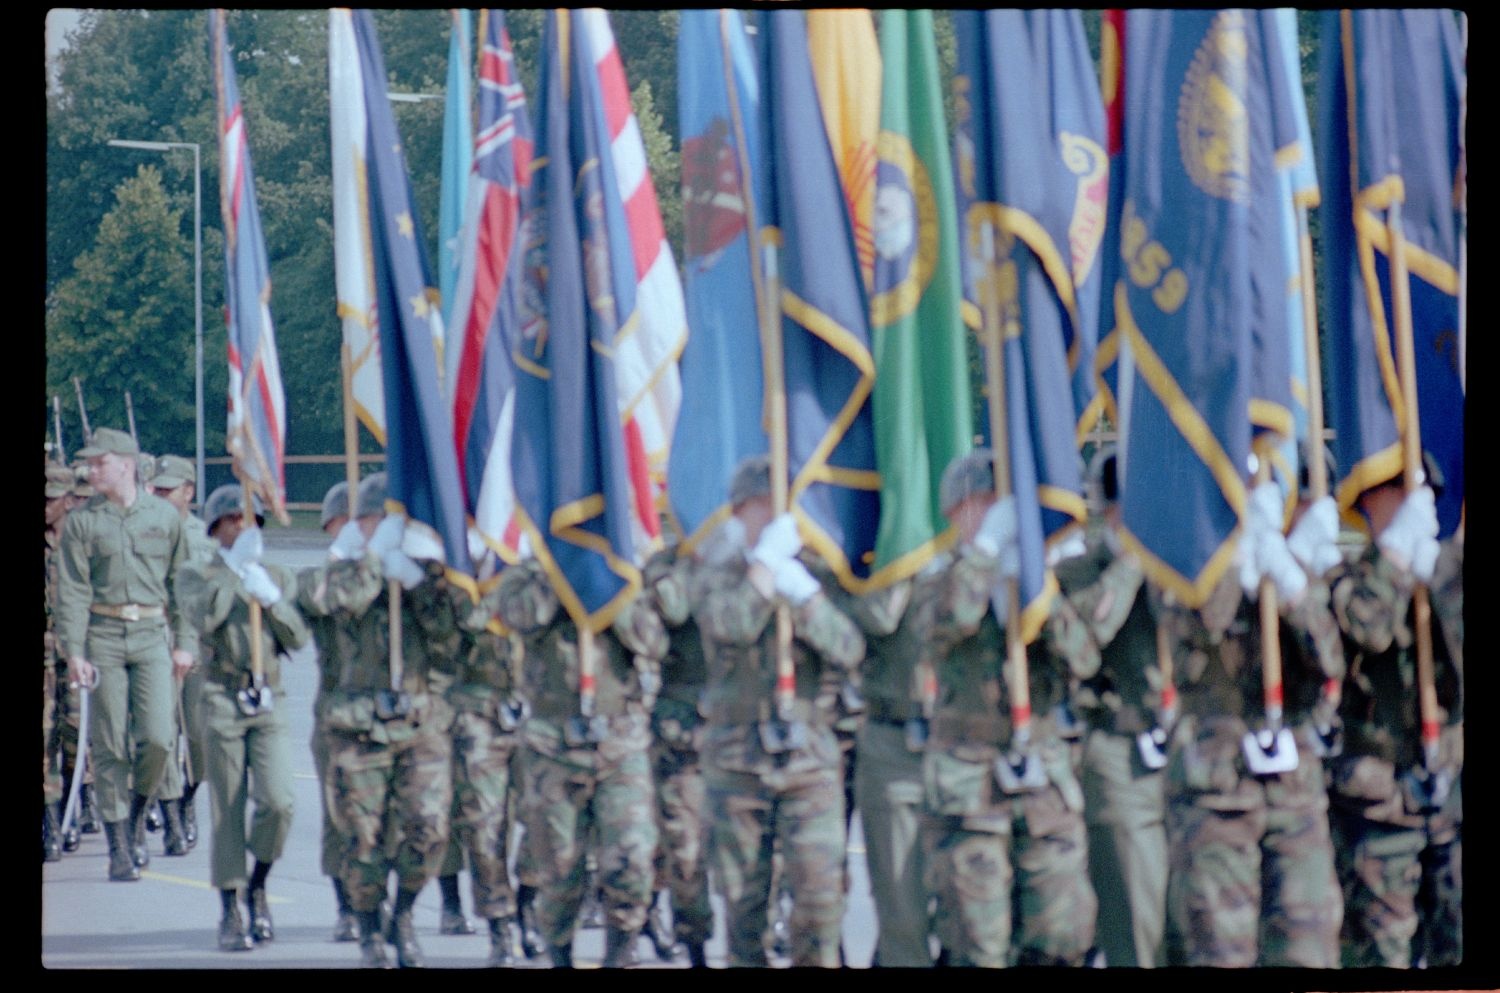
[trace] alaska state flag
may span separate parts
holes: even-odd
[[[1321,30],[1319,161],[1324,198],[1322,232],[1329,297],[1325,363],[1329,425],[1336,431],[1337,497],[1348,523],[1363,525],[1354,507],[1360,492],[1402,474],[1401,427],[1404,411],[1390,282],[1390,206],[1399,202],[1410,288],[1421,446],[1434,457],[1445,479],[1437,508],[1442,538],[1452,534],[1462,520],[1464,501],[1463,449],[1465,398],[1458,332],[1461,174],[1459,119],[1464,80],[1463,49],[1452,10],[1356,10],[1324,12]]]
[[[740,12],[729,9],[683,10],[678,33],[678,94],[681,135],[685,295],[690,335],[681,359],[682,406],[671,448],[667,490],[678,527],[689,547],[729,516],[726,491],[734,468],[742,458],[769,450],[761,414],[764,385],[757,304],[760,272],[750,250],[758,219],[751,184],[760,160],[759,93],[755,64]]]

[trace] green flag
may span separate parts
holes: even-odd
[[[973,420],[965,328],[961,315],[962,292],[954,195],[931,10],[884,10],[880,33],[884,70],[873,230],[875,261],[871,307],[876,377],[873,394],[877,463],[881,479],[881,511],[871,586],[884,585],[912,575],[954,540],[939,503],[939,481],[950,460],[973,447]]]

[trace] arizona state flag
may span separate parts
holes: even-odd
[[[623,223],[623,210],[609,149],[597,136],[608,133],[591,53],[581,36],[578,11],[549,11],[543,39],[536,166],[525,202],[520,240],[523,256],[520,339],[514,344],[516,415],[511,457],[519,520],[566,611],[579,627],[601,632],[641,586],[633,537],[634,506],[616,392],[613,345],[629,317],[636,272],[630,255],[612,252],[608,223]]]
[[[867,301],[840,181],[814,90],[802,10],[761,11],[759,35],[763,164],[755,179],[758,203],[764,205],[759,239],[777,245],[782,314],[779,324],[784,360],[781,368],[765,370],[767,375],[783,377],[786,393],[791,505],[805,541],[819,552],[848,590],[859,592],[870,572],[880,509],[870,397],[875,371],[870,348]]]
[[[1349,524],[1363,525],[1353,505],[1362,491],[1400,475],[1403,398],[1396,360],[1395,319],[1391,301],[1389,208],[1399,202],[1410,286],[1421,444],[1436,460],[1445,478],[1437,508],[1441,537],[1452,534],[1463,518],[1463,450],[1465,397],[1459,356],[1460,102],[1464,79],[1463,52],[1453,10],[1357,10],[1325,12],[1322,24],[1323,59],[1320,75],[1320,162],[1325,200],[1322,231],[1329,290],[1326,371],[1329,425],[1336,431],[1337,498]]]

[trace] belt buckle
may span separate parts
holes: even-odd
[[[565,721],[563,730],[565,743],[572,748],[587,748],[596,746],[607,739],[609,734],[609,726],[608,719],[602,715],[587,716],[582,714],[574,714]]]
[[[139,605],[133,603],[129,603],[119,607],[119,617],[123,620],[130,622],[138,622],[141,618],[140,609]]]

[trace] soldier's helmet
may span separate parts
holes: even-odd
[[[155,489],[170,490],[196,481],[196,472],[193,462],[182,456],[166,454],[157,457],[148,483]]]
[[[770,463],[769,456],[762,454],[745,457],[736,467],[732,475],[729,487],[729,501],[732,508],[736,509],[749,500],[759,496],[769,496],[771,492]]]
[[[326,528],[331,520],[341,516],[348,516],[349,512],[348,485],[347,481],[339,481],[328,490],[323,499],[320,514],[320,528]]]
[[[356,518],[384,514],[387,495],[387,473],[377,472],[364,479],[359,485],[356,497]]]
[[[995,491],[993,467],[993,454],[989,448],[981,447],[953,459],[945,470],[940,483],[939,493],[941,509],[945,516],[950,515],[959,504],[969,497],[978,494],[989,494]]]
[[[1118,474],[1118,449],[1116,443],[1106,442],[1098,447],[1090,462],[1087,475],[1090,494],[1100,507],[1106,507],[1118,501],[1119,497]]]
[[[205,501],[203,517],[207,523],[209,534],[213,534],[221,519],[230,516],[242,515],[244,506],[241,488],[238,484],[225,484],[215,489]],[[253,495],[253,503],[257,526],[264,526],[264,507],[259,495]]]

